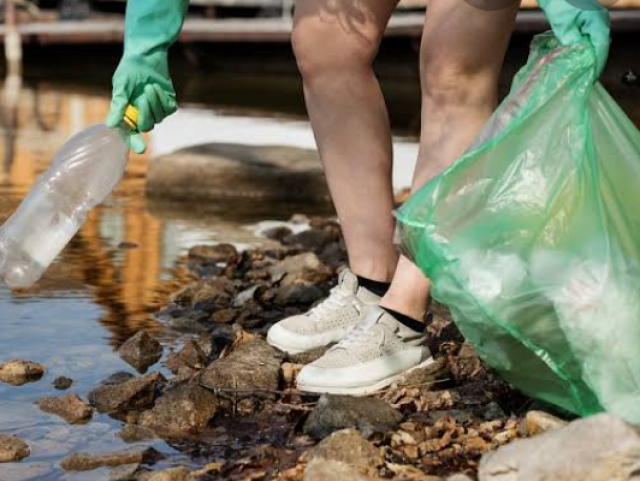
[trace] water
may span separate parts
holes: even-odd
[[[200,86],[178,85],[178,90],[186,93],[181,111],[164,122],[151,134],[148,154],[132,157],[124,180],[106,204],[94,210],[77,236],[36,286],[30,290],[12,293],[0,285],[0,361],[21,357],[43,363],[48,369],[43,380],[15,388],[0,382],[0,432],[13,433],[31,443],[32,456],[20,463],[0,465],[0,481],[106,479],[107,472],[63,473],[56,465],[67,454],[80,450],[107,451],[127,446],[115,435],[122,425],[101,414],[85,426],[71,426],[55,417],[41,413],[32,403],[43,396],[59,394],[50,383],[61,374],[77,381],[69,391],[82,395],[115,371],[134,371],[113,352],[127,339],[143,327],[154,334],[167,346],[172,346],[177,336],[165,329],[152,315],[168,296],[188,281],[187,271],[177,260],[192,246],[199,243],[232,242],[245,246],[263,242],[252,234],[255,223],[266,219],[286,219],[301,208],[261,205],[259,210],[239,209],[237,204],[192,206],[187,209],[169,208],[144,198],[144,177],[150,157],[202,142],[232,142],[313,147],[313,135],[304,117],[299,82],[286,77],[253,77],[238,75],[238,82],[228,72],[218,76],[196,75]],[[95,84],[78,82],[75,70],[66,68],[67,79],[32,80],[19,93],[16,112],[18,129],[0,129],[0,221],[7,219],[39,175],[46,169],[53,154],[71,135],[104,119],[108,110],[108,84],[96,89]],[[395,141],[394,186],[408,186],[417,151],[416,135],[419,130],[419,86],[414,76],[405,81],[386,82],[385,93],[393,106],[390,113],[399,137]],[[185,462],[180,453],[161,441],[154,444],[159,450],[172,454],[167,463]],[[626,110],[637,113],[637,95],[623,94]],[[98,74],[92,61],[86,77]],[[264,95],[246,95],[261,87]],[[41,64],[49,73],[55,66]],[[205,104],[193,103],[199,98],[207,100]],[[4,120],[11,117],[5,110]]]

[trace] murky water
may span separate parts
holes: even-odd
[[[122,342],[144,327],[170,346],[175,337],[153,318],[153,312],[168,296],[187,280],[187,272],[175,262],[193,244],[224,241],[247,245],[262,241],[253,236],[253,225],[264,218],[264,205],[260,213],[243,210],[241,216],[233,206],[196,206],[186,212],[156,206],[144,196],[144,176],[151,157],[203,142],[227,142],[314,147],[312,132],[300,111],[299,83],[294,82],[275,96],[282,108],[260,99],[259,105],[252,105],[243,94],[251,82],[237,81],[235,87],[240,93],[227,95],[222,105],[217,97],[206,105],[185,102],[182,110],[152,132],[148,155],[132,157],[126,178],[108,202],[94,211],[88,222],[35,289],[15,294],[0,285],[0,362],[18,357],[44,363],[48,372],[41,381],[16,388],[0,383],[0,432],[14,434],[31,443],[32,455],[24,462],[0,465],[0,481],[109,479],[107,471],[84,473],[65,473],[57,468],[58,461],[73,451],[104,451],[126,447],[116,434],[121,424],[101,415],[85,426],[71,426],[55,417],[41,413],[33,403],[43,396],[59,394],[51,385],[54,378],[64,375],[77,381],[69,391],[83,395],[105,377],[119,370],[134,372],[114,351]],[[0,222],[13,211],[39,173],[45,170],[53,153],[71,135],[89,125],[102,121],[108,110],[108,92],[65,80],[57,84],[42,83],[20,88],[16,112],[4,112],[5,127],[0,131]],[[387,97],[415,107],[413,116],[392,110],[391,116],[403,120],[395,126],[402,135],[415,134],[419,100],[418,87],[414,79],[391,87]],[[409,184],[417,150],[415,137],[396,138],[394,185],[399,188]],[[271,219],[286,219],[297,210],[296,206],[277,210],[266,209]],[[186,462],[177,451],[162,442],[156,442],[158,450],[174,453],[169,462]],[[632,108],[638,96],[626,92],[620,97]],[[263,80],[263,87],[277,89],[289,83]],[[219,84],[225,93],[234,91],[228,78]],[[10,115],[17,116],[17,130],[6,127]],[[188,100],[197,97],[185,87]],[[195,215],[200,207],[207,215]]]

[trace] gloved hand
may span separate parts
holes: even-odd
[[[596,78],[600,76],[605,67],[608,56],[610,44],[610,20],[609,11],[600,5],[597,0],[538,0],[539,5],[544,12],[550,24],[555,35],[561,44],[567,46],[579,43],[583,38],[587,38],[595,50],[596,60]]]
[[[113,77],[113,85],[111,109],[105,124],[113,128],[121,124],[127,105],[132,104],[138,111],[138,131],[131,131],[128,140],[130,148],[140,154],[147,148],[140,132],[151,131],[155,125],[177,110],[176,96],[170,76],[168,65],[168,49],[177,38],[182,27],[188,7],[188,0],[129,0],[126,6],[124,54]]]

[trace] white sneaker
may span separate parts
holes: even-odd
[[[416,332],[402,324],[380,307],[375,306],[367,309],[363,314],[362,322],[343,340],[324,354],[321,358],[303,368],[297,378],[297,386],[300,391],[308,392],[363,396],[374,393],[385,388],[398,379],[403,374],[416,368],[426,366],[433,362],[429,349],[423,345],[427,336],[422,332]]]
[[[359,286],[357,277],[348,268],[341,272],[338,285],[332,289],[329,297],[304,314],[289,317],[273,325],[268,331],[267,340],[269,344],[283,351],[294,354],[329,345],[340,341],[357,325],[360,319],[362,310],[365,305],[376,305],[381,301],[379,297],[363,287]]]

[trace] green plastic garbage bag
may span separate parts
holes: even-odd
[[[451,167],[414,194],[397,213],[403,249],[432,281],[432,297],[449,306],[458,326],[484,360],[525,393],[583,416],[606,410],[640,425],[640,133],[600,84],[593,84],[594,56],[589,44],[562,48],[550,33],[535,37],[528,62],[516,76],[510,92],[469,149]]]

